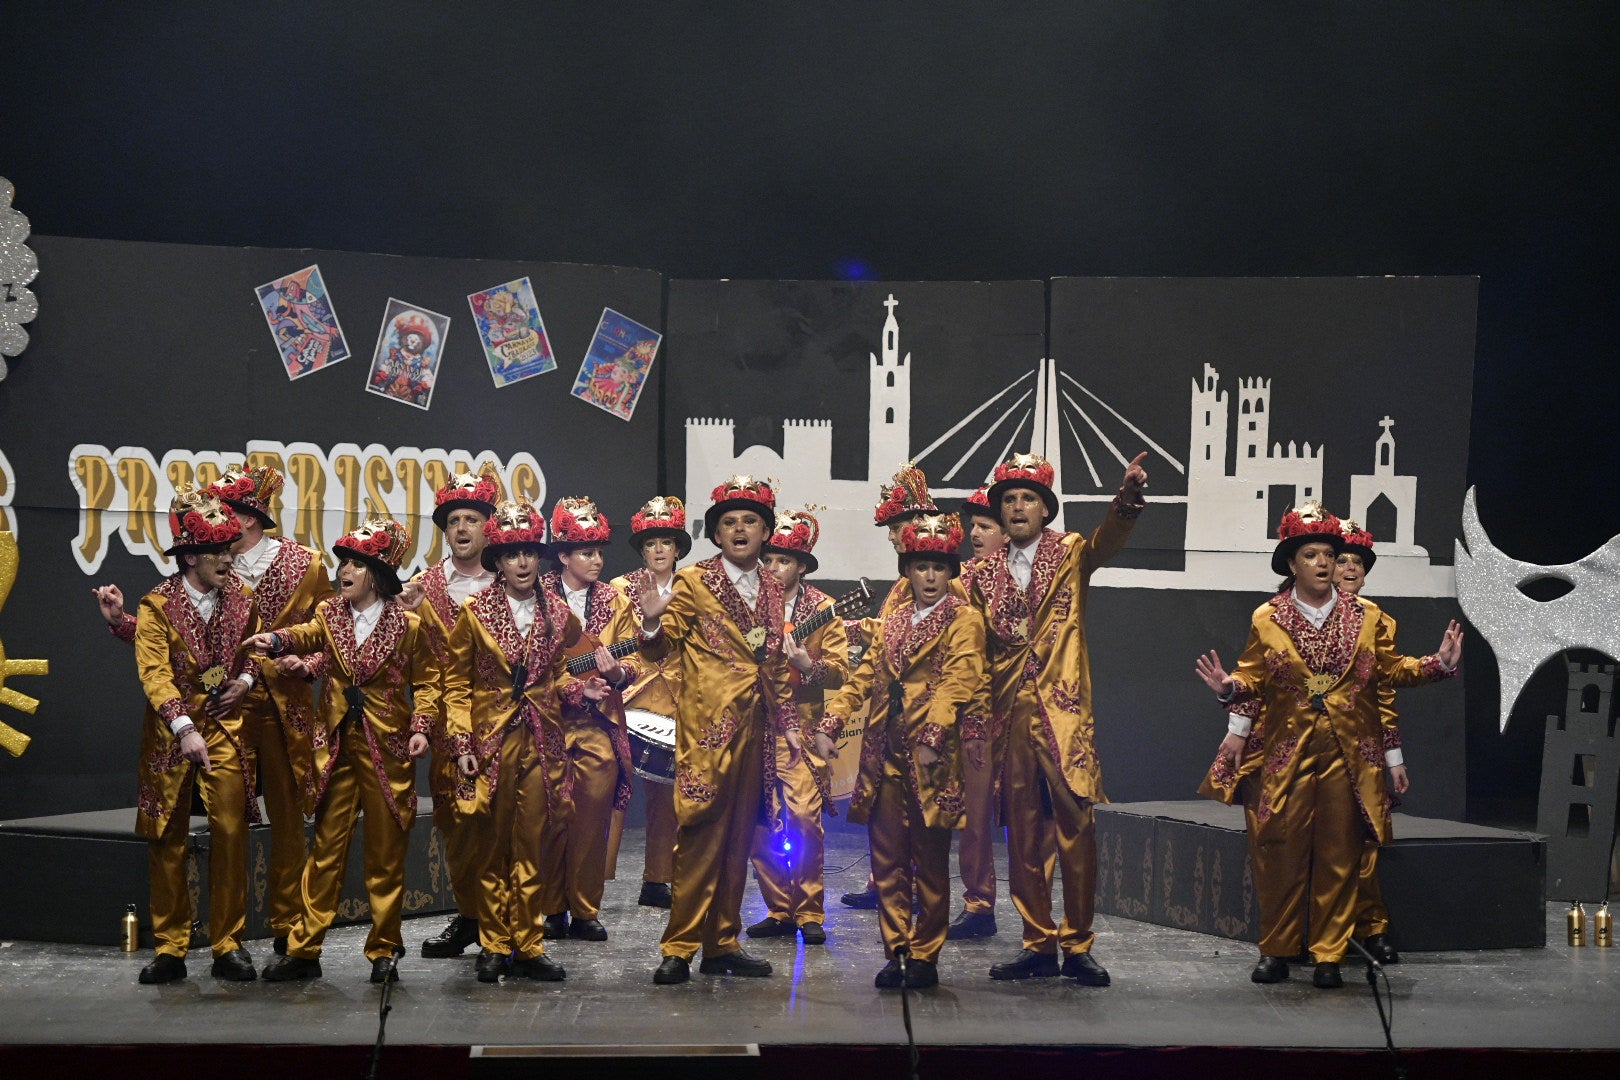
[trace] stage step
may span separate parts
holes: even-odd
[[[134,833],[135,808],[0,821],[0,865],[12,868],[0,877],[0,938],[115,946],[121,941],[120,924],[126,904],[134,903],[141,926],[142,948],[151,948],[147,841]],[[442,838],[431,822],[431,800],[419,795],[416,820],[409,839],[403,909],[407,917],[453,908]],[[247,939],[270,937],[266,905],[270,837],[268,825],[250,826]],[[187,874],[196,914],[195,947],[207,944],[209,840],[206,817],[193,816],[190,823]],[[371,915],[364,888],[362,859],[364,816],[354,832],[336,926],[367,921]]]
[[[1408,952],[1543,947],[1546,943],[1544,895],[1547,841],[1539,834],[1394,814],[1395,841],[1380,854],[1379,875],[1396,947]],[[1259,909],[1247,850],[1242,809],[1207,800],[1108,804],[1096,807],[1098,854],[1097,909],[1104,913],[1251,942],[1259,937]]]

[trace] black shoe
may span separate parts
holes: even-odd
[[[462,956],[465,949],[478,942],[478,925],[476,920],[457,913],[439,934],[423,941],[420,954],[424,958],[450,958]]]
[[[560,982],[566,978],[566,969],[546,955],[542,954],[532,957],[520,959],[514,958],[511,964],[509,978],[522,977],[544,982]]]
[[[712,958],[705,956],[698,967],[701,974],[728,974],[745,977],[763,977],[770,976],[773,970],[771,964],[767,961],[753,957],[740,950]]]
[[[1038,953],[1024,948],[1012,961],[993,965],[989,970],[990,978],[998,980],[1012,980],[1034,978],[1056,977],[1059,973],[1059,963],[1056,954]]]
[[[950,924],[947,935],[948,940],[957,940],[981,938],[995,935],[998,932],[994,912],[971,912],[964,909]]]
[[[874,986],[879,989],[899,989],[902,985],[902,974],[898,959],[891,959],[883,969],[874,977]]]
[[[285,955],[277,958],[265,967],[260,976],[266,981],[279,982],[318,978],[322,976],[320,961],[316,959],[306,959]]]
[[[1251,973],[1251,981],[1260,984],[1273,984],[1282,982],[1287,980],[1289,976],[1289,966],[1288,961],[1282,958],[1262,955]]]
[[[280,935],[273,938],[273,953],[277,956],[285,956],[287,952],[288,939],[286,935]]]
[[[792,920],[768,917],[748,927],[745,932],[750,938],[761,938],[787,936],[795,935],[797,929]]]
[[[140,984],[150,985],[166,983],[188,977],[184,959],[170,954],[158,953],[151,962],[141,969],[138,978]]]
[[[502,974],[507,972],[510,959],[508,955],[482,948],[475,962],[475,970],[477,981],[484,983],[498,983]]]
[[[543,939],[560,939],[566,936],[569,924],[569,917],[567,912],[563,912],[548,916],[543,920]]]
[[[865,910],[875,910],[878,905],[878,894],[876,888],[843,893],[839,901],[845,906]]]
[[[256,980],[257,976],[250,954],[244,949],[240,948],[214,958],[211,967],[211,975],[229,981],[248,982]]]
[[[372,966],[369,981],[374,984],[381,984],[387,982],[400,982],[397,966],[397,961],[393,956],[388,957],[380,957],[372,961]]]
[[[937,986],[939,981],[936,963],[914,959],[909,959],[906,965],[905,974],[905,986],[910,989],[925,989]]]
[[[687,982],[690,977],[690,963],[688,959],[675,956],[665,956],[653,976],[654,983],[660,985],[672,985]]]
[[[1370,955],[1382,965],[1398,964],[1401,956],[1390,941],[1387,934],[1378,934],[1367,937],[1363,942],[1364,947]]]
[[[823,924],[816,922],[807,922],[798,928],[799,932],[805,945],[825,945],[827,937]]]
[[[604,925],[597,919],[581,919],[575,918],[569,924],[567,930],[567,936],[575,940],[592,941],[604,941],[608,939],[608,933]]]
[[[643,882],[638,899],[638,905],[664,909],[670,909],[672,905],[672,891],[669,884],[661,882]]]
[[[1315,967],[1312,980],[1315,987],[1322,989],[1333,989],[1342,988],[1344,984],[1338,962],[1323,962],[1319,961]]]
[[[1109,972],[1095,960],[1089,952],[1066,954],[1061,967],[1061,975],[1074,979],[1081,985],[1096,987],[1108,987],[1111,983]]]

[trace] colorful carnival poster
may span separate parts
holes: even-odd
[[[529,278],[526,277],[468,295],[468,301],[490,371],[497,387],[503,387],[555,369],[556,363]]]
[[[425,410],[429,408],[438,373],[450,322],[450,317],[395,299],[389,298],[375,348],[367,385],[369,391]]]
[[[661,342],[661,334],[609,308],[605,308],[571,391],[573,395],[627,421],[631,418]]]
[[[346,359],[350,353],[318,265],[312,265],[257,287],[256,294],[289,379],[295,379]]]

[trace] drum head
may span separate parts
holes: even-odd
[[[640,736],[648,741],[664,746],[672,750],[675,746],[675,733],[676,723],[674,717],[667,717],[650,711],[632,708],[625,708],[626,725],[630,732]]]

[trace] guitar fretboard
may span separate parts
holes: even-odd
[[[571,674],[577,676],[596,670],[595,651],[569,659],[566,664],[567,671]],[[621,659],[635,652],[638,644],[635,638],[630,638],[608,646],[609,653],[616,659]]]

